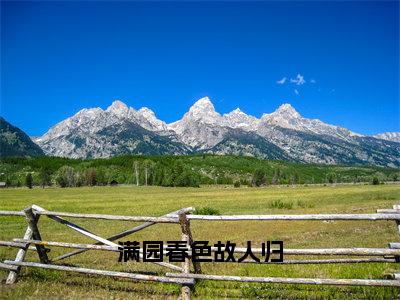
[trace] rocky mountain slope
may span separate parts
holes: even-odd
[[[91,158],[108,157],[117,155],[133,153],[140,154],[158,155],[167,154],[185,154],[191,151],[189,148],[178,141],[173,132],[168,131],[165,123],[157,119],[151,109],[143,108],[137,111],[132,108],[128,108],[125,104],[120,101],[115,101],[105,111],[100,108],[83,109],[73,116],[59,123],[53,127],[44,135],[35,140],[47,154],[51,155],[74,158]]]
[[[375,135],[373,136],[376,138],[382,139],[395,142],[399,142],[400,144],[400,132],[387,132],[383,133]]]
[[[32,157],[45,155],[41,148],[30,139],[23,131],[7,122],[4,118],[0,117],[0,157],[14,156],[21,157]]]
[[[57,124],[36,141],[47,154],[77,158],[96,157],[108,157],[127,153],[146,154],[173,154],[206,153],[248,155],[271,159],[276,159],[309,163],[338,164],[367,164],[396,167],[400,167],[400,143],[387,140],[382,137],[371,137],[358,134],[341,127],[327,124],[317,119],[308,119],[303,117],[289,104],[283,104],[275,111],[258,118],[246,114],[239,109],[223,115],[217,113],[208,96],[197,101],[181,119],[169,125],[157,118],[153,111],[147,108],[136,110],[117,100],[105,110],[100,108],[84,109],[73,116]]]

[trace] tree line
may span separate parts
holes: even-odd
[[[122,171],[114,166],[108,167],[91,167],[84,169],[77,169],[69,165],[65,165],[59,168],[56,172],[52,172],[49,168],[42,167],[39,172],[28,172],[25,178],[25,185],[30,188],[34,185],[45,187],[55,185],[62,187],[100,186],[116,184],[125,184],[144,185],[146,186],[151,185],[171,187],[199,187],[200,181],[199,175],[180,162],[176,162],[171,169],[160,166],[151,161],[145,161],[141,165],[137,160],[132,165],[131,174]],[[14,184],[9,180],[7,186],[20,186],[23,184],[20,181]]]
[[[20,158],[9,158],[0,160],[0,181],[5,181],[8,186],[48,186],[73,187],[111,185],[116,184],[149,185],[176,187],[197,187],[201,184],[219,184],[232,185],[236,187],[245,186],[255,187],[268,185],[323,184],[347,183],[352,182],[370,182],[376,184],[387,181],[399,181],[399,170],[390,168],[305,165],[276,161],[270,161],[246,157],[201,155],[196,156],[125,156],[106,159],[98,159],[80,160],[52,157],[26,159]]]

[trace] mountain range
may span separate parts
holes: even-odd
[[[258,118],[244,113],[238,108],[227,114],[219,114],[208,97],[204,97],[193,104],[187,113],[179,120],[170,124],[158,119],[153,111],[145,107],[137,110],[116,99],[107,109],[96,108],[84,109],[52,127],[43,136],[33,139],[46,154],[74,158],[94,158],[107,157],[124,154],[139,154],[152,155],[175,154],[180,155],[198,153],[229,154],[255,156],[267,159],[275,159],[306,163],[372,165],[395,167],[400,167],[400,133],[387,133],[375,136],[365,136],[341,127],[327,124],[317,119],[304,118],[289,104],[283,104],[275,111]]]

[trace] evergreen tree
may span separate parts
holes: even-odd
[[[45,166],[41,168],[39,175],[40,179],[40,183],[43,189],[46,186],[50,186],[51,184],[51,179],[50,172],[47,166]]]
[[[26,185],[29,189],[32,189],[33,184],[33,180],[31,172],[30,174],[29,172],[26,176],[26,181],[25,179]]]
[[[332,173],[327,174],[327,181],[331,184],[332,184],[336,182],[336,178],[337,178],[335,173],[334,172],[330,172]]]
[[[376,176],[374,176],[372,180],[372,184],[375,185],[379,185],[380,182],[378,177]]]
[[[398,181],[399,179],[399,175],[396,173],[395,172],[392,176],[392,180],[394,181]]]
[[[158,163],[157,162],[154,168],[154,175],[153,184],[158,186],[162,186],[163,180],[164,180],[164,176],[165,172],[164,167],[162,164]]]

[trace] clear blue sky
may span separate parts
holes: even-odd
[[[120,99],[134,108],[146,106],[154,110],[159,118],[169,122],[179,119],[196,99],[208,95],[213,101],[218,112],[225,113],[239,106],[245,112],[259,117],[263,112],[271,112],[282,103],[289,102],[305,117],[318,118],[328,123],[344,126],[354,131],[365,134],[399,130],[399,2],[252,2],[154,3],[136,2],[7,2],[1,1],[1,115],[31,135],[41,135],[51,126],[85,107],[107,107],[113,99]],[[304,81],[297,74],[304,76]]]

